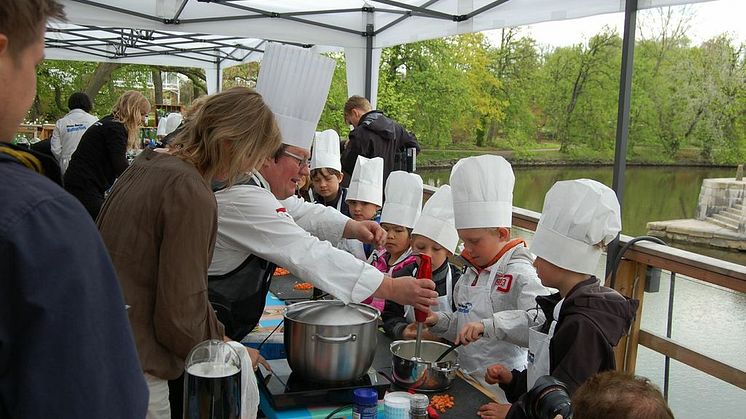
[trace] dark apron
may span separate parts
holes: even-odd
[[[244,262],[231,272],[225,274],[208,276],[208,298],[216,313],[218,320],[224,325],[226,336],[240,342],[258,323],[263,313],[270,284],[276,265],[251,253]],[[253,176],[245,181],[238,183],[262,187]],[[224,185],[214,184],[212,191],[216,192],[224,188]]]

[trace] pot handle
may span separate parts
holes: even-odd
[[[357,341],[357,334],[349,334],[345,336],[339,337],[331,337],[323,336],[318,334],[314,334],[311,338],[313,340],[319,339],[317,340],[327,343],[344,343],[350,341]]]

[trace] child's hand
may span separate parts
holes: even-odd
[[[511,371],[510,371],[504,366],[500,364],[496,364],[491,366],[486,370],[485,377],[485,381],[489,384],[508,384],[513,381],[513,376]]]
[[[461,330],[457,338],[455,343],[458,344],[460,343],[465,346],[472,342],[476,341],[483,335],[484,331],[484,325],[480,322],[472,322],[466,324]]]
[[[411,323],[409,324],[403,329],[402,334],[402,339],[408,340],[415,339],[416,337],[417,325],[416,321],[415,323]]]
[[[430,311],[427,316],[426,321],[425,319],[425,324],[427,327],[431,327],[436,325],[438,321],[438,317],[437,313]]]
[[[477,414],[480,418],[487,419],[502,419],[506,417],[511,407],[511,404],[488,403],[480,407],[480,408]]]

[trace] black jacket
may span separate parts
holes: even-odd
[[[405,307],[391,300],[386,300],[382,316],[384,332],[394,340],[402,339],[402,334],[404,329],[409,323],[405,317]],[[452,277],[451,289],[450,291],[452,295],[456,283],[460,277],[462,270],[446,261],[432,273],[432,278],[435,283],[438,294],[440,296],[446,295],[446,279],[447,269],[451,270]],[[395,273],[393,277],[409,276],[413,276],[414,270],[417,266],[414,262]],[[451,301],[451,309],[455,312],[456,308]]]
[[[346,175],[344,186],[348,186],[358,155],[368,158],[381,157],[384,161],[384,183],[391,171],[404,168],[395,166],[396,154],[410,148],[415,148],[419,151],[420,147],[414,134],[408,132],[398,123],[384,115],[381,111],[373,110],[363,115],[360,119],[358,126],[349,133],[349,140],[341,157],[342,169]]]
[[[570,395],[584,382],[596,373],[615,369],[615,361],[613,348],[627,332],[634,319],[639,302],[625,297],[614,290],[600,285],[594,276],[576,285],[569,293],[562,305],[554,334],[550,341],[550,375],[566,384]],[[514,401],[527,391],[527,372],[513,370],[513,381],[507,385],[501,385],[509,401]],[[539,296],[535,299],[546,316],[547,320],[542,327],[542,332],[546,333],[550,325],[554,308],[561,298],[559,292],[548,296]],[[521,400],[512,407],[507,418],[521,418],[526,417],[519,411]]]
[[[113,184],[117,177],[128,167],[127,154],[127,147],[128,135],[127,130],[121,122],[116,121],[112,115],[108,115],[89,127],[82,136],[79,146],[73,154],[67,170],[64,175],[64,185],[66,190],[81,201],[95,220],[103,202],[105,193]]]
[[[335,198],[330,201],[326,201],[323,197],[314,193],[312,202],[335,208],[336,209],[341,199],[340,212],[350,218],[349,207],[346,201],[347,192],[347,188],[340,186],[338,192]]]

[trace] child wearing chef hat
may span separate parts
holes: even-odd
[[[390,173],[386,183],[385,191],[386,201],[383,206],[380,222],[382,227],[387,233],[386,242],[384,248],[375,250],[369,258],[369,262],[380,271],[394,276],[399,271],[416,261],[411,253],[410,238],[412,230],[421,212],[423,189],[423,181],[419,175],[402,171],[395,171]],[[385,300],[375,298],[367,304],[370,304],[381,312],[384,308]]]
[[[340,186],[344,176],[341,169],[340,150],[340,138],[336,131],[330,129],[316,133],[312,152],[310,178],[312,183],[312,188],[310,192],[311,202],[333,207],[345,215],[350,217],[349,208],[346,201],[347,188]]]
[[[527,334],[528,311],[535,307],[535,297],[549,293],[541,284],[533,266],[533,259],[522,239],[511,240],[512,206],[514,176],[511,166],[502,156],[484,155],[461,159],[453,168],[450,179],[456,228],[465,248],[460,255],[465,264],[465,271],[455,286],[454,294],[455,312],[439,312],[429,316],[427,322],[431,332],[463,345],[458,349],[460,366],[469,374],[491,390],[498,399],[505,399],[498,386],[489,386],[484,380],[486,368],[497,361],[516,369],[525,369],[527,352],[525,348],[512,343],[510,335],[493,333],[496,324],[516,333]]]
[[[426,255],[430,257],[432,262],[432,279],[436,286],[436,290],[439,294],[437,306],[431,306],[431,311],[454,311],[452,293],[454,285],[461,275],[460,269],[447,261],[455,252],[459,239],[454,220],[451,190],[449,185],[443,185],[430,197],[424,206],[411,234],[411,249],[413,255]],[[382,315],[384,331],[395,340],[408,339],[414,339],[416,335],[416,325],[413,311],[411,306],[403,306],[393,301],[387,300]],[[413,275],[418,267],[415,263],[401,270],[392,276]],[[422,338],[432,340],[439,339],[425,330]]]
[[[556,182],[546,195],[543,210],[530,250],[536,255],[535,266],[543,284],[559,290],[556,294],[537,297],[536,301],[545,314],[546,321],[529,329],[529,363],[527,369],[518,370],[499,365],[490,367],[485,378],[488,382],[497,383],[504,389],[509,400],[513,401],[532,387],[539,376],[550,375],[564,383],[571,394],[587,379],[599,372],[615,369],[614,347],[628,330],[635,316],[638,302],[624,297],[614,290],[601,285],[595,276],[603,248],[617,236],[621,229],[620,209],[615,193],[605,185],[593,180],[581,179]],[[523,418],[520,400],[512,406],[507,417]],[[498,404],[484,405],[483,409],[499,409]]]
[[[349,207],[350,217],[356,221],[373,220],[379,222],[379,211],[382,205],[383,197],[383,173],[384,163],[382,158],[378,157],[370,159],[358,155],[347,192],[346,201]],[[355,239],[343,239],[337,247],[352,254],[359,259],[367,261],[374,249],[371,245],[365,244]]]

